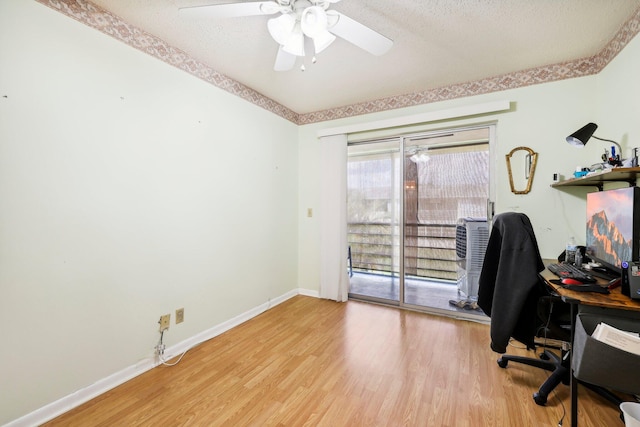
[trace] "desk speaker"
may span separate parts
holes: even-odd
[[[627,273],[628,274],[624,275],[624,264],[623,267],[623,278],[626,276],[628,283],[628,296],[633,299],[637,299],[640,300],[640,262],[628,262]],[[625,284],[623,279],[622,284],[623,287]]]
[[[629,275],[629,263],[625,261],[624,260],[621,264],[621,293],[626,296],[630,297]]]

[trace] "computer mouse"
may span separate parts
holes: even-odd
[[[580,281],[572,278],[563,278],[561,281],[562,284],[569,285],[583,285],[583,282]]]

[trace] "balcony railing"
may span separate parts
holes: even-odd
[[[441,224],[406,224],[405,229],[405,274],[410,276],[433,279],[441,279],[455,281],[457,269],[455,246],[455,225]],[[348,224],[348,242],[351,249],[351,257],[352,265],[355,270],[383,273],[399,272],[400,257],[399,240],[399,225],[393,225],[386,223],[374,223],[354,222]]]

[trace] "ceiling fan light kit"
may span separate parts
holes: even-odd
[[[318,6],[310,6],[304,10],[301,16],[301,27],[304,34],[313,40],[316,55],[322,51],[335,41],[336,37],[328,31],[328,21],[327,14],[323,8]]]
[[[296,23],[295,17],[294,17],[289,14],[284,14],[276,18],[272,18],[268,20],[267,25],[268,30],[273,39],[280,45],[285,45],[287,41],[289,36],[292,32]]]
[[[325,10],[329,5],[327,1],[314,2],[314,0],[294,0],[290,3],[280,3],[280,11],[283,15],[268,20],[268,30],[273,39],[283,48],[284,52],[301,57],[305,57],[305,36],[310,38],[313,42],[315,53],[319,53],[331,44],[337,38],[329,32],[327,14]],[[273,8],[265,5],[264,10],[273,10]]]
[[[341,0],[274,0],[270,1],[246,2],[180,8],[180,13],[187,16],[203,16],[217,18],[226,18],[248,16],[282,14],[267,21],[267,28],[269,33],[279,46],[274,67],[275,71],[286,71],[293,68],[297,57],[305,57],[305,36],[313,41],[315,63],[315,55],[323,51],[335,41],[337,36],[374,55],[382,55],[392,47],[393,41],[368,27],[334,10],[326,10],[333,4]]]
[[[292,31],[288,35],[286,41],[282,46],[284,52],[286,52],[296,56],[305,56],[304,43],[304,35],[299,22],[296,22],[294,26]]]
[[[326,31],[313,38],[314,45],[314,49],[316,53],[320,53],[336,40],[336,36]]]

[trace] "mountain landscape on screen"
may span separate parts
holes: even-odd
[[[609,221],[604,210],[593,214],[587,223],[587,228],[586,245],[590,252],[598,254],[608,262],[614,265],[619,266],[622,260],[630,260],[632,252],[632,242],[625,239],[614,223]]]

